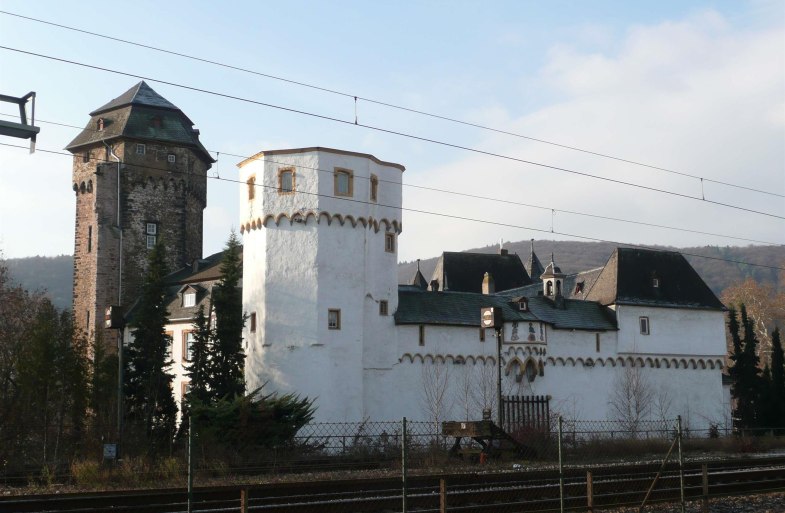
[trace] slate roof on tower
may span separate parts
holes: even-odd
[[[496,291],[500,291],[523,286],[533,283],[517,254],[495,254],[456,252],[444,252],[437,262],[432,279],[438,281],[440,290],[444,290],[481,293],[483,276],[487,272],[491,274],[495,282]]]
[[[91,119],[83,131],[66,146],[67,150],[75,152],[81,147],[111,140],[122,137],[143,141],[147,140],[165,142],[192,147],[203,160],[210,163],[215,161],[199,140],[199,131],[193,128],[194,123],[177,107],[154,91],[149,85],[142,81],[118,97],[90,113]],[[102,119],[102,126],[97,122]]]
[[[532,281],[537,282],[541,281],[540,277],[543,273],[544,269],[539,259],[534,251],[534,241],[532,238],[531,243],[531,248],[530,257],[525,267]]]
[[[619,304],[683,308],[690,308],[724,310],[724,306],[682,254],[675,252],[628,248],[616,248],[586,296],[588,301],[596,301],[604,305]]]

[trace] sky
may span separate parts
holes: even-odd
[[[320,2],[62,1],[0,0],[0,94],[19,96],[36,91],[36,123],[41,129],[35,154],[14,146],[28,142],[0,136],[0,251],[5,258],[73,253],[75,199],[71,186],[71,157],[58,154],[80,131],[89,119],[89,112],[121,94],[144,77],[153,89],[183,110],[201,132],[201,141],[217,160],[208,180],[204,255],[221,250],[231,230],[239,226],[239,185],[226,180],[238,177],[237,162],[262,150],[323,146],[371,154],[405,166],[403,226],[398,259],[405,261],[507,241],[531,239],[593,240],[677,246],[785,244],[785,3],[778,1],[408,2]],[[254,71],[247,73],[18,17],[35,18]],[[342,123],[197,91],[193,88],[349,121]],[[369,102],[364,98],[473,123],[493,130],[463,125]],[[119,71],[123,75],[25,54],[19,50]],[[272,75],[344,93],[336,94],[259,75]],[[359,123],[418,137],[413,138],[352,125],[356,115]],[[0,115],[15,113],[13,105],[0,103]]]

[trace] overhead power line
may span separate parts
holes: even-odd
[[[515,162],[532,165],[552,170],[632,187],[702,202],[733,209],[785,220],[784,216],[740,206],[659,188],[652,187],[557,166],[546,164],[456,144],[380,127],[369,125],[293,108],[278,105],[178,83],[79,62],[0,45],[1,49],[82,67],[140,79],[233,100],[275,109],[351,126],[356,126],[375,131],[462,150]]]
[[[531,231],[535,232],[576,238],[595,242],[599,242],[635,248],[666,252],[663,249],[645,245],[628,243],[564,232],[544,229],[483,219],[407,207],[402,207],[364,200],[305,191],[295,190],[294,194],[330,198],[353,203],[398,209],[409,212],[483,224]],[[730,259],[684,252],[678,252],[683,255],[706,259],[783,271],[785,268]],[[243,185],[249,185],[239,180],[207,175],[205,178]],[[73,154],[67,152],[36,148],[40,152],[66,156],[73,159]],[[162,171],[162,168],[124,163],[126,166],[143,169]],[[277,191],[279,187],[257,183],[253,186]],[[0,143],[0,145],[28,150],[26,146],[4,143]],[[107,163],[115,163],[111,161],[90,156],[89,159]],[[186,172],[166,169],[167,172],[187,176]]]
[[[725,238],[733,240],[778,246],[779,243],[691,229],[633,220],[558,208],[515,201],[427,186],[409,183],[400,183],[404,187],[424,190],[505,204],[593,218],[664,229],[688,233]],[[269,163],[283,165],[291,164],[264,157],[248,156],[213,149],[207,150],[217,154],[244,159],[252,159]],[[47,120],[39,118],[37,122],[81,130],[98,131],[97,129]],[[333,170],[309,166],[299,165],[297,167],[314,171],[333,174]],[[379,183],[399,183],[379,178]],[[0,115],[11,117],[15,115],[0,112]],[[368,180],[365,176],[356,178]]]
[[[514,132],[425,111],[321,86],[212,60],[205,58],[95,32],[83,29],[6,11],[0,10],[0,14],[3,14],[80,33],[142,48],[233,70],[337,95],[378,105],[454,123],[514,137],[613,160],[646,168],[725,186],[778,197],[785,197],[785,195],[765,190],[704,177],[692,174],[596,151],[525,135]]]

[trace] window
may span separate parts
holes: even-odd
[[[183,334],[183,342],[182,347],[183,361],[191,361],[192,356],[192,352],[194,340],[194,332],[190,331],[184,331]]]
[[[278,190],[279,194],[286,194],[293,193],[295,189],[295,173],[293,169],[280,169],[278,177]]]
[[[546,295],[548,296],[552,296],[553,294],[553,282],[550,280],[549,279],[546,283]]]
[[[183,307],[191,307],[195,306],[196,302],[196,293],[194,292],[189,292],[183,295]]]
[[[90,322],[91,314],[90,310],[87,310],[86,313],[86,331],[89,332],[90,330]]]
[[[90,153],[89,151],[85,151],[82,157],[83,163],[86,163],[90,161]]]
[[[660,280],[656,277],[652,279],[652,285],[654,288],[658,288],[659,286]]]
[[[521,311],[528,311],[528,300],[525,298],[521,298],[518,302],[518,309]]]
[[[595,336],[595,338],[596,352],[600,352],[600,333],[596,333]]]
[[[479,331],[479,338],[480,342],[484,342],[485,340],[485,328],[480,328]]]
[[[643,335],[649,335],[650,333],[650,329],[649,318],[647,317],[640,317],[639,319],[640,329],[640,333]]]
[[[379,303],[379,314],[384,316],[388,315],[388,301],[386,300],[380,300]]]
[[[370,178],[370,200],[374,202],[378,201],[378,185],[379,181],[377,176],[372,174]]]
[[[176,155],[174,154],[168,154],[167,157],[167,161],[170,163],[175,163],[176,161]]]
[[[340,309],[328,309],[328,329],[337,330],[341,330],[341,313]]]
[[[256,313],[254,312],[250,314],[250,332],[255,332],[256,330]]]
[[[395,234],[393,233],[385,233],[385,251],[394,253],[395,251]]]
[[[351,197],[353,194],[353,175],[351,170],[336,169],[334,175],[334,195],[339,196],[346,196]]]
[[[419,325],[418,333],[419,343],[420,347],[425,345],[425,326],[423,325]]]
[[[140,144],[136,144],[135,153],[138,155],[145,155],[146,149],[146,148],[145,144],[138,143]]]
[[[186,381],[185,381],[181,383],[181,402],[183,402],[187,400],[188,395],[190,391],[190,382]]]
[[[255,176],[251,176],[247,181],[248,191],[248,199],[249,201],[254,199],[255,195]]]
[[[87,247],[87,251],[90,252],[92,251],[92,226],[88,226],[88,230]]]
[[[171,331],[166,331],[165,334],[167,341],[167,358],[171,360],[173,359],[173,344],[174,336],[173,338],[174,333]]]
[[[157,240],[157,223],[151,222],[147,222],[145,225],[146,245],[147,249],[151,249],[155,247]]]

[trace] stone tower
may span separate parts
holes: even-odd
[[[398,303],[397,244],[401,231],[402,165],[380,161],[371,155],[327,148],[314,147],[288,150],[265,151],[239,164],[243,185],[240,198],[241,230],[243,237],[243,308],[249,317],[244,334],[246,344],[246,381],[249,391],[267,382],[266,391],[292,392],[317,399],[318,420],[342,421],[363,418],[373,397],[379,397],[371,388],[388,386],[383,378],[390,361],[397,361],[394,318]]]
[[[201,256],[203,236],[203,210],[206,205],[206,173],[214,161],[199,140],[199,131],[193,128],[193,123],[181,110],[158,94],[144,82],[140,82],[118,97],[92,112],[87,127],[65,148],[73,153],[73,189],[76,195],[73,306],[76,325],[85,330],[91,340],[103,331],[104,313],[108,305],[122,305],[126,310],[139,294],[149,251],[160,238],[165,245],[170,270],[174,271]],[[106,341],[114,340],[115,335],[102,334]]]

